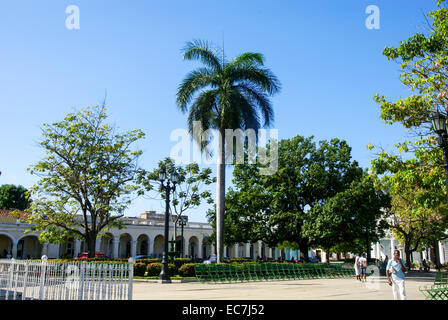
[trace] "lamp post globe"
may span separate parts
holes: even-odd
[[[445,115],[438,113],[440,112],[436,112],[432,114],[431,121],[434,128],[434,130],[438,135],[443,134],[447,132],[446,127],[446,120],[447,120]]]

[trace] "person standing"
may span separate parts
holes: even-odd
[[[359,261],[358,261],[361,256],[361,254],[357,254],[359,255],[355,257],[355,263],[354,265],[356,277],[357,280],[360,280],[360,274],[359,265]]]
[[[360,276],[360,278],[361,282],[364,277],[364,282],[366,282],[366,274],[367,264],[367,260],[364,253],[363,253],[361,257],[358,260],[358,265]]]
[[[386,275],[388,280],[388,284],[393,287],[392,288],[394,300],[398,300],[399,297],[402,300],[407,300],[405,289],[405,274],[406,270],[403,259],[400,258],[400,254],[399,250],[395,250],[393,258],[389,261],[386,267]]]

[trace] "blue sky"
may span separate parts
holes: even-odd
[[[147,169],[154,168],[158,161],[168,155],[175,142],[169,141],[173,129],[186,128],[186,117],[177,110],[175,102],[176,89],[185,75],[198,64],[182,61],[181,50],[186,41],[199,38],[221,45],[224,36],[226,56],[230,58],[245,51],[262,52],[266,58],[266,64],[282,82],[282,92],[272,98],[275,112],[274,128],[279,130],[279,138],[314,135],[318,140],[336,137],[347,140],[352,149],[353,158],[367,168],[374,155],[365,146],[370,143],[392,150],[394,144],[404,138],[406,132],[401,127],[385,125],[379,118],[379,107],[373,101],[374,94],[378,92],[394,99],[410,95],[410,91],[399,82],[399,65],[389,61],[381,54],[385,46],[393,46],[417,32],[425,32],[424,14],[435,8],[435,0],[382,0],[310,1],[288,0],[276,1],[254,0],[201,1],[99,0],[16,0],[0,2],[0,153],[0,184],[12,183],[29,187],[38,180],[25,170],[43,156],[38,144],[42,124],[58,121],[73,110],[101,103],[106,93],[109,121],[124,130],[141,129],[148,135],[140,145],[144,152],[140,164]],[[126,214],[134,217],[146,210],[162,210],[161,203],[141,198],[136,200]],[[380,30],[370,30],[365,27],[366,7],[373,4],[380,8]],[[80,10],[80,30],[67,30],[65,8],[76,4]],[[206,205],[189,213],[190,220],[205,222]],[[230,167],[226,179],[231,180]]]

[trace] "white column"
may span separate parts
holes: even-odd
[[[16,260],[17,256],[17,246],[18,242],[14,240],[12,244],[12,249],[10,253],[9,254],[9,252],[8,251],[8,256],[11,255],[10,258],[15,258]]]
[[[376,257],[377,259],[381,259],[381,255],[380,244],[378,241],[376,244]]]
[[[104,252],[105,250],[104,251],[102,247],[101,249],[102,240],[100,236],[99,238],[96,239],[95,248],[96,252]]]
[[[260,241],[257,242],[258,248],[258,255],[260,258],[261,260],[262,256],[262,242]]]
[[[390,255],[389,259],[393,259],[394,247],[394,242],[392,237],[390,240]]]
[[[42,244],[41,256],[45,255],[48,256],[48,242],[46,242]]]
[[[227,246],[224,246],[223,257],[228,257],[227,252]]]
[[[216,254],[215,249],[215,247],[213,243],[211,243],[210,248],[211,250],[210,255]],[[225,248],[227,247],[224,247],[223,257],[224,255],[225,257]]]
[[[443,245],[441,241],[438,242],[439,250],[439,254],[440,264],[444,264],[446,262],[444,252],[445,254]]]
[[[130,255],[131,257],[135,257],[136,256],[137,242],[136,240],[131,240],[131,250]]]
[[[202,245],[202,241],[199,240],[198,243],[197,253],[196,254],[198,258],[204,259],[207,257],[202,257],[202,252],[203,250]]]
[[[112,240],[113,246],[113,258],[115,259],[119,258],[119,246],[120,240],[118,239],[114,239]]]
[[[81,245],[81,240],[77,239],[75,239],[74,242],[74,258],[77,258],[79,253],[80,253]]]
[[[271,247],[269,247],[268,253],[268,257],[271,258],[273,258],[272,253],[273,255],[273,251]]]
[[[327,263],[328,257],[326,256],[328,256],[326,252],[322,251],[321,252],[321,262],[323,263]]]
[[[246,243],[245,245],[246,249],[245,257],[250,257],[250,243]]]
[[[152,252],[151,253],[152,249],[151,251],[149,236],[147,240],[146,239],[147,243],[147,248],[146,255],[150,255]]]
[[[239,256],[239,245],[238,243],[234,245],[234,254],[235,252],[234,257],[234,258],[238,258]]]

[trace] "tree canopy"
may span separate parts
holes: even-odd
[[[0,186],[0,209],[9,210],[20,210],[22,211],[26,209],[30,206],[31,202],[27,194],[28,190],[22,186],[18,186],[8,184]]]
[[[34,224],[33,231],[41,231],[40,237],[42,241],[59,242],[71,237],[85,240],[91,256],[94,256],[96,237],[112,227],[121,227],[120,218],[132,199],[134,192],[138,190],[135,180],[139,171],[137,161],[143,151],[132,149],[132,145],[145,136],[139,129],[120,134],[117,128],[105,123],[107,117],[105,106],[94,106],[68,115],[61,121],[51,124],[44,124],[42,131],[43,139],[40,144],[45,153],[45,158],[29,168],[30,173],[39,177],[39,181],[30,189],[32,201],[30,209],[31,214],[26,222]]]
[[[285,244],[300,248],[302,259],[308,260],[308,250],[310,246],[325,246],[329,249],[344,240],[344,236],[350,235],[347,239],[364,238],[366,225],[372,242],[381,234],[382,226],[378,227],[377,220],[381,215],[381,207],[387,204],[387,197],[378,193],[357,163],[351,159],[351,149],[344,140],[334,139],[316,143],[313,137],[296,136],[295,138],[280,140],[278,148],[279,157],[278,172],[272,175],[261,175],[259,170],[260,164],[240,164],[235,166],[233,180],[236,190],[230,189],[226,198],[226,228],[233,231],[224,239],[229,246],[231,243],[261,240],[273,247]],[[210,210],[208,215],[210,222],[214,223],[214,211]],[[351,225],[354,229],[348,231],[345,225]]]
[[[407,97],[392,101],[378,94],[373,98],[380,105],[381,117],[386,124],[401,124],[410,134],[410,138],[396,145],[398,154],[382,150],[372,162],[372,167],[377,174],[383,175],[382,186],[390,192],[392,200],[390,223],[395,236],[404,244],[408,262],[410,253],[425,243],[437,248],[436,242],[445,237],[444,232],[446,228],[446,202],[445,175],[443,171],[443,153],[437,145],[437,139],[431,124],[431,114],[436,111],[446,115],[448,110],[448,8],[444,7],[445,0],[437,0],[438,8],[428,14],[428,30],[426,34],[418,33],[403,41],[396,47],[387,47],[383,52],[387,59],[398,63],[401,70],[401,82],[410,89],[411,94]],[[375,148],[369,144],[368,149]]]

